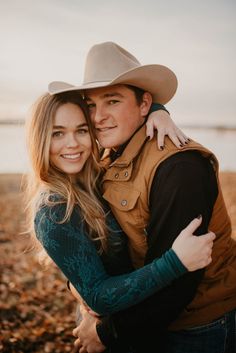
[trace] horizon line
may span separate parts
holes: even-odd
[[[193,129],[208,129],[224,131],[227,130],[235,130],[236,132],[236,125],[228,125],[220,124],[212,125],[194,124],[187,124],[183,123],[178,125],[180,128]],[[23,119],[8,119],[10,120],[4,119],[0,119],[0,125],[23,125],[25,124],[25,120]]]

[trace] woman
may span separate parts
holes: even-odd
[[[192,271],[204,267],[210,263],[214,234],[208,233],[200,238],[192,236],[193,231],[200,225],[201,218],[194,220],[178,237],[173,244],[172,248],[160,258],[145,266],[132,272],[132,267],[128,255],[125,237],[100,195],[99,182],[102,172],[98,162],[98,147],[93,132],[86,104],[78,93],[76,91],[58,94],[53,96],[46,94],[37,101],[28,130],[28,140],[29,152],[32,165],[32,172],[27,184],[27,198],[28,218],[31,232],[35,235],[49,256],[57,265],[79,293],[90,308],[102,316],[124,309],[141,301],[188,271]]]

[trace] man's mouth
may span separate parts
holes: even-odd
[[[111,126],[113,127],[109,127],[97,128],[95,129],[99,132],[105,132],[115,128],[117,126]]]

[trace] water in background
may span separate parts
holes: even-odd
[[[3,124],[0,127],[0,150],[2,151],[0,159],[0,173],[24,173],[28,171],[28,167],[29,165],[27,156],[27,152],[25,142],[25,132],[24,125],[15,125],[11,124],[7,125]]]
[[[24,125],[4,125],[0,125],[0,147],[2,152],[0,159],[0,173],[24,173],[28,171],[29,167],[25,142]],[[218,158],[220,163],[220,170],[225,171],[236,171],[236,130],[223,130],[191,128],[184,129],[184,131],[188,136],[196,140],[214,152]]]

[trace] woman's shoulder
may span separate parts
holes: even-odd
[[[56,222],[60,221],[65,217],[66,207],[66,202],[64,201],[63,200],[61,196],[57,194],[50,194],[48,195],[41,195],[40,199],[36,208],[37,208],[35,219],[36,222],[43,218],[47,218],[54,222]]]
[[[42,198],[38,204],[37,209],[34,220],[34,224],[36,235],[38,239],[44,242],[50,238],[54,238],[56,234],[62,232],[60,231],[69,225],[68,221],[64,221],[66,213],[66,201],[64,203],[60,195],[52,194],[46,197]]]
[[[67,212],[67,203],[65,199],[60,195],[55,193],[42,197],[40,202],[38,205],[35,220],[36,223],[43,220],[48,219],[49,222],[54,223],[60,224],[62,223],[64,224],[70,222],[71,224],[75,223],[78,224],[82,217],[78,207],[74,206],[71,214],[68,220],[67,221],[65,220]]]

